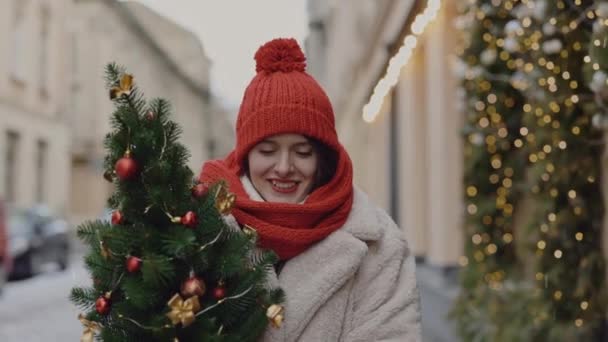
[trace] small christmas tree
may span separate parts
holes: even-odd
[[[178,143],[181,128],[169,119],[169,103],[162,99],[155,99],[147,103],[134,85],[134,78],[114,63],[106,67],[106,82],[116,108],[111,120],[113,130],[105,138],[106,157],[104,177],[115,185],[115,191],[107,202],[113,210],[111,222],[97,221],[87,222],[78,227],[78,237],[91,247],[84,260],[93,280],[91,288],[72,288],[71,300],[88,313],[79,317],[84,326],[83,340],[92,340],[95,336],[104,341],[254,341],[264,332],[269,320],[278,328],[282,320],[282,291],[269,288],[266,281],[267,272],[278,259],[273,252],[261,250],[255,247],[256,231],[248,226],[242,230],[233,228],[224,220],[236,198],[228,190],[225,183],[203,184],[192,181],[193,173],[186,165],[189,155],[185,147]]]

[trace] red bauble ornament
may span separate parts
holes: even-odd
[[[111,221],[111,222],[113,225],[117,225],[123,223],[124,218],[122,214],[119,210],[117,210],[112,212]]]
[[[220,286],[217,286],[213,291],[213,297],[217,299],[218,300],[224,299],[226,295],[226,291],[224,287]]]
[[[182,216],[181,220],[181,224],[192,228],[193,227],[197,224],[197,220],[195,212],[189,211],[184,215]]]
[[[108,314],[110,310],[111,306],[110,297],[109,293],[104,296],[100,296],[96,301],[96,310],[99,314],[104,315]]]
[[[200,198],[206,194],[208,190],[208,186],[202,183],[199,183],[192,187],[192,196],[196,198]]]
[[[127,258],[126,264],[126,268],[129,273],[133,273],[138,272],[141,268],[142,264],[142,260],[140,258],[133,256],[131,256]]]
[[[118,177],[122,180],[128,180],[134,178],[137,173],[138,169],[137,164],[133,158],[131,158],[130,153],[126,152],[124,157],[118,160],[115,165],[115,170]]]
[[[206,290],[206,286],[203,280],[195,276],[191,276],[183,282],[181,286],[180,292],[184,298],[188,298],[194,296],[203,296]]]
[[[148,110],[144,116],[146,120],[151,121],[155,119],[156,118],[156,114],[151,110],[149,110],[149,112]]]

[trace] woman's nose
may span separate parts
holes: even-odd
[[[290,172],[292,168],[291,167],[291,161],[288,153],[281,153],[277,162],[275,165],[275,170],[279,176],[283,177],[287,176]]]

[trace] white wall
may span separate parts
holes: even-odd
[[[5,161],[6,153],[6,134],[8,130],[16,132],[19,136],[18,157],[15,166],[15,205],[23,207],[29,206],[37,202],[37,169],[36,164],[38,140],[44,140],[47,144],[46,166],[41,177],[44,196],[42,200],[54,209],[64,213],[67,208],[68,186],[70,176],[68,144],[70,137],[65,121],[65,100],[69,93],[65,60],[66,45],[68,37],[65,25],[70,2],[66,0],[31,0],[26,2],[17,0],[9,0],[0,2],[0,167],[0,197],[7,197],[5,179],[8,166]],[[19,41],[22,47],[19,56],[20,70],[23,70],[23,80],[15,81],[13,67],[15,32],[15,7],[18,3],[23,4],[23,30]],[[45,62],[47,75],[46,94],[41,93],[40,74],[40,50],[43,46],[41,35],[41,14],[44,5],[48,9],[49,17],[48,42]]]

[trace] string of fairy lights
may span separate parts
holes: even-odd
[[[373,90],[368,103],[364,105],[362,119],[368,123],[373,122],[378,116],[385,98],[398,81],[401,70],[409,61],[417,44],[418,38],[424,31],[428,24],[434,20],[441,7],[441,0],[429,0],[425,9],[419,14],[415,18],[411,26],[411,33],[405,36],[397,53],[390,59],[384,76],[378,81]]]

